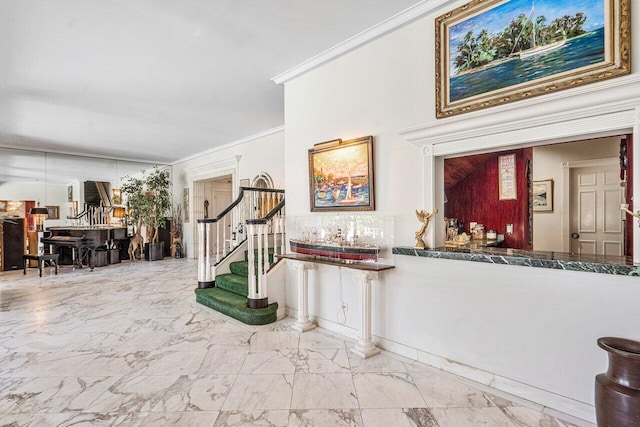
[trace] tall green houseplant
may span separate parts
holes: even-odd
[[[166,219],[171,213],[170,175],[168,170],[161,170],[156,166],[151,173],[144,178],[145,186],[146,190],[144,194],[146,201],[147,211],[147,215],[143,222],[154,230],[149,238],[149,242],[157,243],[159,238],[159,228],[164,228],[166,224]],[[170,242],[165,243],[170,245]]]
[[[126,176],[123,179],[121,186],[121,191],[126,201],[127,213],[128,217],[136,227],[135,233],[139,233],[141,232],[140,228],[144,222],[143,219],[145,217],[147,209],[146,206],[146,200],[144,196],[144,180],[141,178]]]
[[[171,211],[170,178],[170,174],[168,170],[162,170],[156,166],[150,173],[143,172],[143,176],[139,178],[128,176],[124,177],[121,187],[122,192],[126,197],[127,208],[131,219],[138,227],[143,226],[147,226],[147,231],[146,235],[148,243],[157,243],[159,236],[158,230],[166,225],[166,217],[170,215]]]

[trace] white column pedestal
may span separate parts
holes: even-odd
[[[314,263],[295,261],[289,261],[293,263],[293,267],[298,271],[298,318],[292,328],[301,332],[305,332],[315,328],[316,325],[309,321],[309,315],[308,281],[308,271],[315,268]]]
[[[378,272],[362,271],[358,270],[353,272],[353,279],[361,285],[361,305],[362,315],[361,324],[358,341],[355,346],[351,351],[355,354],[365,359],[379,353],[380,349],[373,344],[371,334],[371,309],[372,305],[371,296],[371,280],[377,280],[378,276]]]

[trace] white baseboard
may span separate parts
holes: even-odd
[[[476,387],[481,388],[507,399],[513,396],[518,397],[518,403],[570,422],[579,426],[593,426],[596,420],[594,406],[529,385],[488,372],[436,355],[374,335],[373,340],[378,347],[389,352],[442,370],[472,381]],[[322,328],[354,340],[357,339],[358,331],[350,327],[310,315],[310,320]],[[297,310],[286,306],[286,315],[297,319]]]

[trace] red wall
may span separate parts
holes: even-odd
[[[505,234],[504,247],[532,250],[532,244],[529,244],[528,210],[530,197],[527,183],[526,170],[526,161],[532,159],[532,148],[526,148],[496,153],[465,178],[454,186],[445,190],[448,201],[445,205],[445,217],[462,220],[466,231],[469,232],[469,222],[473,221],[484,225],[486,230],[494,229],[499,234]],[[516,153],[517,200],[498,200],[499,195],[498,174],[498,155]],[[515,232],[511,235],[506,234],[506,223],[513,223]],[[448,163],[445,159],[445,169]]]

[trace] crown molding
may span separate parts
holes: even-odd
[[[187,169],[184,172],[188,178],[194,181],[212,178],[220,175],[220,173],[237,169],[241,158],[241,155],[236,155],[228,158]]]
[[[500,107],[491,108],[474,113],[464,114],[423,124],[400,130],[399,134],[416,147],[425,147],[430,145],[451,143],[459,141],[499,135],[527,129],[534,129],[543,126],[555,125],[587,118],[594,120],[600,117],[623,112],[634,115],[634,110],[640,106],[640,73],[626,77],[622,77],[593,85],[588,85],[573,89],[570,94],[564,91],[519,102],[517,106],[518,110],[526,112],[527,107],[548,103],[558,100],[565,100],[572,97],[587,94],[605,94],[614,89],[626,89],[626,99],[606,103],[591,105],[562,112],[557,112],[531,117],[505,119],[505,115],[513,112],[515,105],[511,104]],[[625,123],[631,118],[627,117]],[[518,115],[516,111],[512,114]]]
[[[284,125],[282,125],[247,137],[242,139],[238,140],[219,146],[185,157],[175,161],[170,164],[171,166],[198,158],[205,155],[211,154],[217,152],[259,139],[268,136],[278,133],[283,132],[285,129]]]
[[[417,19],[447,3],[451,2],[451,0],[424,0],[371,27],[309,59],[294,67],[270,79],[277,84],[283,84],[298,76],[357,48],[373,40],[397,29]]]

